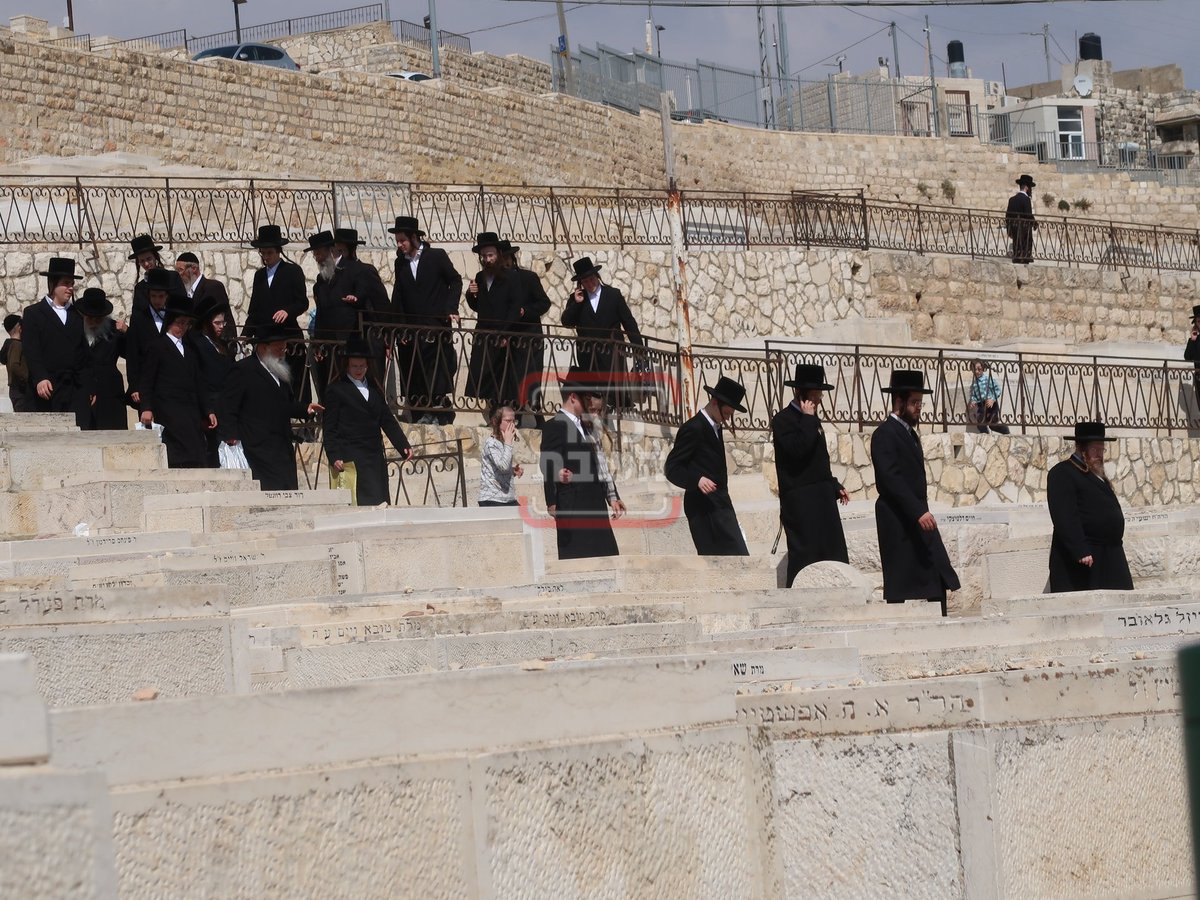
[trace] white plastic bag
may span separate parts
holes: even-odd
[[[223,441],[219,445],[218,454],[220,469],[242,469],[246,470],[250,468],[241,443],[231,445]]]
[[[135,430],[152,430],[161,441],[163,436],[164,426],[156,422],[154,422],[149,426],[144,425],[140,420],[135,426]]]

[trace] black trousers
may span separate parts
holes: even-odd
[[[742,534],[735,512],[732,508],[718,508],[708,512],[689,512],[687,516],[690,533],[698,554],[704,556],[748,556],[749,552]]]

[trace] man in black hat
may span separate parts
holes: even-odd
[[[389,502],[387,465],[381,431],[404,460],[412,460],[413,452],[396,418],[389,408],[380,385],[369,373],[369,362],[372,352],[368,342],[360,336],[352,336],[337,352],[345,367],[344,374],[329,384],[326,393],[323,427],[324,446],[331,467],[338,472],[343,471],[346,463],[354,463],[356,471],[356,505],[374,506]]]
[[[1047,481],[1047,496],[1053,531],[1049,564],[1051,593],[1106,589],[1115,590],[1133,590],[1133,582],[1123,548],[1124,519],[1120,504],[1104,469],[1105,444],[1116,439],[1105,436],[1105,426],[1099,422],[1080,422],[1075,426],[1073,455],[1051,468]]]
[[[236,361],[237,345],[237,332],[228,302],[223,302],[212,294],[195,306],[196,323],[188,333],[190,345],[195,348],[203,383],[212,408],[218,408],[226,382],[232,373]],[[207,467],[216,468],[220,465],[219,451],[220,438],[219,429],[206,431]]]
[[[27,307],[22,318],[22,342],[29,371],[32,407],[37,412],[74,412],[78,428],[87,428],[91,417],[90,407],[95,393],[84,333],[83,319],[73,305],[75,281],[83,277],[75,275],[75,260],[67,258],[51,258],[46,272],[39,273],[47,279],[47,294],[42,300]]]
[[[93,287],[85,290],[82,296],[75,304],[76,310],[83,316],[85,337],[92,366],[95,397],[92,407],[90,428],[98,430],[125,430],[128,426],[125,386],[118,364],[118,359],[126,357],[126,336],[124,323],[115,322],[111,317],[113,306],[102,289]]]
[[[577,286],[565,305],[561,319],[563,326],[576,328],[578,343],[577,358],[582,369],[605,376],[618,384],[625,381],[626,369],[620,354],[614,353],[614,345],[610,342],[623,342],[622,331],[635,346],[642,347],[645,343],[630,309],[623,295],[617,288],[602,283],[599,274],[602,267],[594,263],[590,257],[583,257],[573,262],[573,280]],[[615,405],[625,405],[619,391],[608,399]]]
[[[316,326],[313,336],[320,340],[344,340],[352,334],[362,334],[362,324],[375,324],[377,314],[385,310],[388,304],[388,295],[376,269],[357,258],[357,247],[366,242],[359,240],[357,230],[350,228],[339,228],[314,237],[328,236],[332,250],[333,268],[328,272],[328,258],[323,266],[313,293],[316,303]],[[322,389],[329,379],[329,357],[324,356],[318,368],[318,388]],[[373,369],[372,376],[377,381],[381,379],[382,373],[377,361],[379,354],[371,354],[368,359]],[[313,256],[321,264],[317,249]]]
[[[1200,410],[1200,304],[1192,308],[1192,324],[1184,355],[1185,360],[1193,361],[1195,369],[1194,380],[1194,390],[1197,401],[1198,410]]]
[[[745,556],[749,554],[728,490],[728,475],[723,438],[723,426],[732,420],[735,411],[744,413],[745,387],[732,379],[722,376],[713,387],[703,386],[710,399],[700,411],[681,426],[665,464],[665,475],[671,483],[684,489],[684,508],[693,542],[699,555],[720,555]]]
[[[30,391],[28,366],[24,353],[21,335],[22,317],[17,314],[7,314],[4,319],[4,329],[9,336],[0,347],[0,365],[6,366],[9,398],[14,412],[27,412],[33,409]]]
[[[229,299],[225,285],[221,282],[203,275],[198,257],[195,253],[189,251],[179,254],[175,262],[175,269],[180,278],[186,295],[193,302],[193,307],[199,310],[203,304],[229,306]]]
[[[249,338],[254,342],[254,352],[237,363],[226,382],[219,407],[221,438],[231,445],[241,443],[254,477],[264,491],[297,490],[298,481],[292,436],[291,419],[307,419],[324,408],[318,404],[295,401],[291,383],[292,370],[285,358],[291,330],[281,323],[268,322],[252,331]]]
[[[458,363],[451,327],[458,326],[458,305],[463,289],[462,279],[444,250],[429,245],[415,217],[398,216],[389,231],[396,236],[397,254],[390,313],[397,324],[412,330],[395,349],[400,377],[400,390],[407,399],[411,417],[419,424],[451,424],[456,417],[449,397],[453,392]]]
[[[1017,264],[1027,264],[1032,262],[1033,244],[1033,232],[1038,227],[1033,213],[1032,202],[1032,190],[1036,185],[1031,176],[1024,174],[1017,179],[1018,191],[1009,199],[1006,212],[1006,228],[1012,241],[1012,263]]]
[[[594,375],[573,367],[562,382],[562,406],[558,414],[543,426],[540,464],[544,481],[544,492],[549,514],[555,518],[559,559],[583,558],[619,555],[609,518],[610,505],[613,518],[618,518],[626,511],[611,476],[598,451],[589,416],[585,415],[590,398],[602,396],[604,386]]]
[[[148,234],[136,235],[130,243],[131,251],[128,257],[129,261],[134,261],[138,272],[138,279],[134,287],[132,304],[130,308],[131,320],[133,311],[145,309],[149,302],[150,283],[146,280],[148,273],[155,269],[165,270],[160,253],[163,247],[156,244],[153,237]],[[169,273],[169,290],[184,294],[184,282],[176,266],[176,273]]]
[[[217,417],[201,375],[198,353],[187,337],[196,316],[185,297],[175,296],[167,305],[164,332],[149,346],[144,359],[139,390],[142,425],[157,423],[163,427],[162,440],[167,450],[168,466],[172,468],[198,468],[207,466],[207,431],[218,427]]]
[[[152,268],[146,271],[142,284],[146,285],[146,303],[132,311],[126,338],[126,353],[129,399],[135,409],[140,408],[141,400],[139,393],[143,360],[151,345],[157,342],[165,327],[168,302],[173,299],[176,303],[184,298],[182,283],[176,276],[173,281],[170,272],[162,268]]]
[[[467,396],[479,398],[487,403],[484,413],[485,419],[490,419],[492,409],[500,405],[515,405],[516,379],[511,371],[507,332],[512,332],[518,318],[521,298],[521,286],[502,262],[499,236],[493,232],[479,233],[471,252],[478,254],[481,269],[468,285],[466,292],[467,305],[476,313],[477,320],[473,333],[466,391]]]
[[[793,380],[783,382],[795,391],[791,403],[773,417],[771,424],[780,506],[780,517],[787,539],[787,561],[786,584],[790,588],[797,573],[806,566],[819,561],[848,562],[848,553],[837,503],[849,503],[849,494],[832,473],[828,450],[819,414],[824,392],[834,389],[826,380],[825,371],[821,365],[797,364]]]
[[[302,329],[295,319],[309,310],[305,276],[300,266],[282,257],[282,248],[291,242],[282,234],[280,226],[269,224],[259,227],[256,239],[250,242],[251,246],[259,251],[262,267],[255,272],[245,325],[247,332],[271,324],[279,326],[292,344],[288,349],[286,360],[292,374],[290,388],[297,399],[307,395],[304,375],[305,361]]]
[[[530,269],[522,268],[519,263],[519,248],[506,239],[499,242],[503,262],[519,292],[518,315],[511,328],[522,336],[510,342],[510,358],[516,378],[516,393],[517,409],[529,411],[534,424],[540,426],[545,418],[533,411],[541,406],[541,391],[544,366],[544,329],[540,318],[550,310],[551,302],[538,275]]]
[[[890,386],[882,390],[891,395],[892,412],[872,435],[871,452],[878,493],[875,509],[885,600],[890,603],[899,603],[913,598],[940,602],[943,617],[947,614],[946,592],[960,588],[959,580],[951,565],[933,515],[929,512],[925,463],[917,430],[924,396],[933,392],[924,388],[922,372],[898,370],[891,373]]]

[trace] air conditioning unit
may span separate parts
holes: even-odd
[[[985,84],[985,91],[986,95],[999,97],[1004,96],[1004,90],[1002,82],[988,81]]]

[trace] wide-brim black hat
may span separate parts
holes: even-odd
[[[1081,421],[1075,424],[1073,438],[1077,443],[1096,442],[1094,441],[1114,442],[1116,438],[1105,436],[1105,426],[1102,422],[1094,421]]]
[[[335,244],[333,232],[327,230],[321,231],[311,235],[307,238],[308,244],[308,252],[321,247],[331,247]]]
[[[601,376],[578,367],[571,367],[566,374],[560,380],[560,388],[564,397],[571,393],[590,396],[603,396],[606,392],[609,386],[601,380]]]
[[[834,386],[826,382],[826,376],[823,366],[812,364],[797,364],[793,380],[784,381],[784,385],[799,390],[812,390],[817,389],[826,391],[833,390]]]
[[[425,232],[420,229],[418,221],[415,217],[409,216],[397,216],[393,227],[386,229],[390,233],[395,234],[399,232],[414,233],[420,236],[424,236]]]
[[[365,245],[365,240],[361,240],[356,229],[352,228],[335,228],[333,231],[333,239],[334,243],[341,243],[349,245]]]
[[[144,280],[149,290],[166,292],[173,297],[181,294],[181,281],[174,271],[159,267],[155,267],[145,273]]]
[[[135,260],[139,254],[149,251],[157,253],[163,249],[162,245],[157,245],[151,235],[148,234],[136,235],[131,241],[130,245],[132,253],[127,257],[131,261]]]
[[[912,393],[933,394],[932,390],[924,387],[924,376],[922,372],[910,370],[894,370],[891,374],[889,386],[881,389],[885,393],[907,394]]]
[[[296,338],[295,332],[290,331],[281,324],[272,321],[252,327],[248,326],[244,329],[244,339],[252,343],[269,343],[292,340]]]
[[[38,274],[45,277],[69,277],[76,281],[82,280],[83,276],[75,274],[76,264],[74,259],[68,258],[52,257],[47,266],[47,270]]]
[[[1192,318],[1200,317],[1200,305],[1196,306],[1193,306],[1192,311]]]
[[[520,246],[514,245],[507,239],[500,241],[500,249],[503,255],[514,256],[521,250]]]
[[[367,340],[360,336],[355,335],[348,338],[336,350],[336,356],[343,358],[378,358],[380,354],[377,349],[373,348]]]
[[[227,316],[232,314],[231,306],[227,300],[222,300],[216,297],[210,297],[202,300],[200,304],[195,307],[195,314],[197,319],[202,322],[206,322],[219,312],[224,312]]]
[[[83,316],[99,318],[107,317],[112,314],[114,308],[103,289],[95,287],[85,289],[84,293],[74,304],[76,311]]]
[[[257,238],[250,241],[250,246],[258,249],[270,247],[282,248],[291,242],[283,235],[281,229],[278,225],[269,224],[258,227]]]
[[[478,254],[485,247],[491,247],[500,248],[501,242],[497,233],[493,232],[484,232],[477,235],[476,241],[475,245],[471,247],[471,252]]]
[[[730,378],[721,376],[713,387],[703,386],[710,397],[740,412],[748,412],[742,404],[746,394],[746,390],[744,386]]]
[[[582,257],[572,263],[574,273],[572,277],[573,281],[578,282],[589,275],[598,274],[603,266],[594,263],[590,257]]]
[[[1030,175],[1022,174],[1016,181],[1016,185],[1023,186],[1036,187],[1036,183]]]

